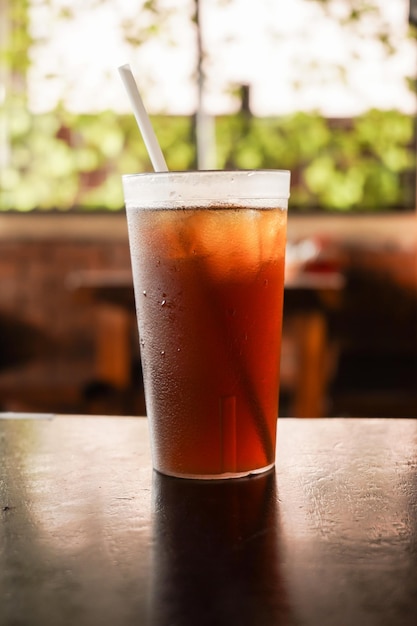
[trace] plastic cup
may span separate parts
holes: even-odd
[[[289,171],[221,171],[167,172],[123,176],[123,182],[138,322],[147,414],[149,423],[154,468],[161,473],[184,478],[215,479],[240,477],[265,471],[274,466],[277,427],[287,210],[290,181]]]

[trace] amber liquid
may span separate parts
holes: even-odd
[[[286,212],[278,209],[241,209],[129,210],[128,219],[144,377],[147,411],[150,423],[154,465],[161,472],[178,476],[209,477],[224,477],[247,474],[268,468],[274,463],[278,400],[279,366],[284,269]]]

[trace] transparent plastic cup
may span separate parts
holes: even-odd
[[[161,473],[184,478],[215,479],[241,477],[265,471],[274,466],[278,405],[287,210],[291,173],[277,170],[213,171],[179,172],[126,175],[123,180],[139,332],[147,414],[149,422],[154,468]]]

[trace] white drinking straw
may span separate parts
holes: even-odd
[[[129,65],[126,64],[119,67],[118,70],[127,92],[132,106],[136,121],[138,125],[154,169],[157,172],[169,171],[164,157],[145,108],[136,83]]]

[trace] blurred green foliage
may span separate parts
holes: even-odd
[[[219,167],[235,166],[241,168],[261,167],[266,168],[283,168],[292,170],[291,207],[303,210],[314,209],[348,211],[361,211],[411,208],[414,204],[414,172],[415,162],[413,118],[396,111],[371,110],[359,117],[349,120],[329,120],[318,115],[300,112],[283,118],[243,120],[237,116],[232,122],[225,118],[217,121]]]
[[[119,210],[123,206],[121,174],[151,170],[149,160],[132,115],[120,116],[108,111],[90,115],[73,115],[61,107],[41,115],[30,114],[26,94],[26,75],[31,63],[31,46],[35,44],[29,25],[30,0],[18,0],[6,3],[3,16],[12,27],[0,43],[0,69],[11,78],[10,91],[0,109],[0,211],[61,210]],[[217,168],[284,168],[292,171],[291,211],[380,211],[415,207],[415,119],[396,111],[372,110],[352,120],[326,120],[318,114],[298,112],[288,116],[270,119],[252,117],[245,112],[216,119]],[[388,55],[393,53],[395,45],[391,31],[375,0],[308,0],[321,7],[325,14],[368,40],[367,20],[361,31],[362,19],[372,14],[374,27],[373,37],[380,42]],[[159,117],[152,120],[170,170],[194,169],[196,161],[194,119],[189,117]],[[147,0],[137,5],[138,16],[122,23],[125,41],[136,48],[153,34],[162,36],[163,24],[175,10],[168,9],[158,0]],[[60,10],[63,19],[72,19],[77,10],[63,5]],[[91,8],[108,0],[91,0]],[[43,4],[52,6],[51,0],[43,0]],[[415,90],[415,81],[410,79],[410,86]],[[217,0],[221,5],[228,0]]]
[[[415,176],[414,119],[397,111],[372,111],[351,120],[327,120],[317,114],[299,113],[279,118],[255,118],[241,113],[216,119],[217,167],[245,169],[258,168],[282,168],[292,170],[291,210],[376,211],[414,207]],[[0,210],[28,211],[33,209],[48,210],[52,209],[117,210],[122,208],[121,174],[148,171],[152,168],[132,115],[119,116],[109,111],[91,115],[74,115],[62,109],[40,115],[31,115],[23,103],[16,101],[7,113],[0,111],[0,122],[7,131],[8,152],[0,174]],[[153,117],[153,122],[170,170],[184,170],[195,168],[194,123],[191,117]]]

